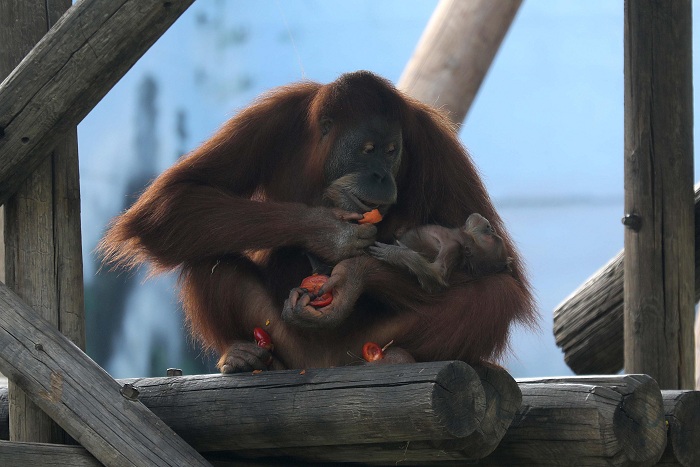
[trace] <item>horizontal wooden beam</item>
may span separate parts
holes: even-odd
[[[648,375],[623,375],[562,378],[519,379],[518,383],[523,395],[522,407],[502,441],[492,455],[482,460],[483,465],[652,465],[662,456],[666,442],[666,430],[662,397],[657,383]]]
[[[200,451],[259,449],[351,443],[368,443],[465,437],[474,432],[485,411],[484,390],[474,369],[462,362],[430,362],[410,365],[385,365],[264,372],[259,374],[205,375],[124,380],[139,388],[141,401],[189,443]]]
[[[145,52],[191,4],[193,0],[164,1],[160,0],[83,0],[72,6],[17,67],[0,85],[0,203],[4,203],[46,156],[65,132],[79,123]]]
[[[69,434],[105,465],[209,465],[195,450],[188,445],[141,403],[137,401],[103,370],[46,320],[42,318],[22,301],[17,295],[4,285],[0,283],[0,371],[8,377]]]
[[[700,429],[700,391],[660,391],[655,381],[646,375],[595,376],[589,377],[524,379],[517,382],[523,394],[522,403],[511,413],[512,404],[500,405],[497,397],[512,397],[510,384],[496,372],[489,374],[476,367],[486,392],[487,408],[484,419],[516,416],[504,438],[494,435],[498,445],[492,455],[480,459],[478,444],[473,444],[475,432],[463,440],[441,441],[386,441],[375,439],[362,444],[343,444],[353,439],[344,437],[348,431],[345,427],[338,431],[339,420],[331,420],[328,445],[279,447],[280,442],[266,448],[248,449],[232,449],[242,444],[234,440],[212,445],[219,450],[206,452],[206,459],[223,464],[249,458],[251,463],[356,462],[379,465],[431,465],[435,463],[477,463],[481,465],[653,465],[663,452],[662,465],[699,466],[697,447],[692,438]],[[293,391],[300,376],[295,372],[279,372],[275,374],[170,378],[172,394],[165,395],[167,402],[161,405],[158,394],[168,389],[163,383],[157,382],[158,391],[142,391],[142,400],[153,409],[173,412],[170,416],[162,415],[177,431],[186,430],[187,417],[204,431],[199,438],[206,440],[208,429],[220,430],[214,436],[222,436],[222,430],[230,429],[225,438],[235,431],[241,432],[247,428],[257,433],[266,429],[289,436],[285,414],[275,414],[281,404],[261,382],[259,392],[252,393],[257,409],[271,403],[266,419],[248,416],[240,417],[247,410],[234,408],[236,401],[245,406],[251,399],[238,397],[252,381],[279,380],[272,386],[279,390],[286,379],[288,391]],[[206,396],[216,379],[223,381],[245,380],[226,389],[214,390],[214,395]],[[373,420],[387,431],[405,430],[392,421]],[[305,403],[329,406],[327,398],[306,398]],[[183,395],[183,386],[190,386],[202,396]],[[349,402],[344,410],[362,410],[357,404]],[[172,400],[182,400],[181,407],[168,409]],[[169,378],[141,379],[149,387],[154,380],[165,381]],[[320,427],[311,427],[313,445]],[[310,429],[305,425],[297,425],[298,432]],[[220,406],[207,406],[216,398]],[[316,370],[331,373],[342,369]],[[206,406],[199,402],[202,397],[209,402]],[[204,441],[201,446],[212,446],[211,441]],[[665,453],[666,437],[668,425],[668,443]],[[253,440],[253,445],[264,444]]]
[[[0,441],[0,458],[5,466],[34,466],[69,467],[99,467],[104,465],[98,461],[84,448],[80,446],[62,445],[42,443]]]
[[[283,456],[307,462],[350,462],[367,464],[398,465],[422,465],[427,463],[461,461],[471,463],[475,463],[492,452],[499,444],[520,407],[521,394],[515,381],[504,369],[490,366],[479,366],[475,368],[481,379],[486,398],[486,410],[476,430],[471,434],[462,438],[443,440],[409,440],[360,444],[345,444],[345,439],[335,439],[334,445],[304,447],[248,450],[236,452],[238,456],[261,459]],[[388,427],[392,432],[397,427]]]
[[[472,368],[462,362],[431,362],[406,365],[380,365],[238,374],[128,379],[118,380],[120,384],[130,384],[139,390],[139,399],[197,450],[210,453],[221,452],[224,458],[234,451],[236,455],[258,458],[287,456],[307,460],[340,460],[397,462],[397,456],[414,461],[440,460],[458,458],[479,459],[494,450],[520,406],[520,392],[514,379],[504,369],[489,367]],[[341,450],[355,453],[344,459]],[[448,457],[446,451],[460,452]],[[0,433],[5,421],[0,418]],[[328,450],[329,445],[343,445]]]

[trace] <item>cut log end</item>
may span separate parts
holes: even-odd
[[[663,399],[665,415],[668,426],[668,443],[660,464],[678,465],[690,467],[700,465],[700,450],[698,446],[697,437],[700,432],[700,391],[663,391]]]
[[[627,379],[631,382],[629,393],[623,395],[622,403],[613,418],[615,432],[625,453],[630,460],[637,462],[650,462],[650,453],[662,453],[666,444],[666,435],[664,411],[659,386],[654,379],[646,375],[629,375]]]
[[[444,367],[438,372],[432,394],[432,404],[435,411],[448,433],[456,438],[464,437],[470,434],[477,428],[484,416],[485,398],[484,391],[479,377],[475,370],[463,362],[455,361]],[[473,414],[473,417],[465,417],[458,414]]]

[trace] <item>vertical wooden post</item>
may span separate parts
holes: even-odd
[[[5,204],[5,262],[6,283],[31,306],[81,348],[85,348],[79,185],[76,129],[74,127],[13,197]],[[0,44],[0,78],[5,78],[22,59],[71,5],[71,0],[0,0]],[[19,388],[10,381],[10,439],[18,441],[59,442],[63,440],[62,430],[27,397]]]
[[[696,318],[694,334],[695,340],[695,385],[694,389],[700,391],[700,345],[698,345],[700,342],[700,318]]]
[[[692,21],[690,0],[661,1],[653,0],[625,0],[625,213],[624,302],[625,347],[625,371],[629,373],[646,373],[656,379],[662,389],[688,389],[693,387],[694,246],[693,175]]]

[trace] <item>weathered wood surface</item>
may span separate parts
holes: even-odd
[[[436,8],[421,38],[398,83],[398,88],[415,98],[429,104],[446,110],[453,123],[458,124],[462,123],[521,4],[521,0],[476,0],[466,1],[442,0]]]
[[[662,391],[665,415],[668,426],[668,439],[667,446],[659,465],[678,465],[686,467],[695,467],[700,466],[700,391],[686,391],[674,390],[672,391]]]
[[[497,446],[520,407],[521,397],[517,383],[505,370],[495,367],[478,366],[474,368],[480,377],[486,398],[486,410],[475,431],[466,437],[448,440],[403,440],[392,442],[380,442],[369,444],[340,444],[337,438],[331,446],[303,447],[294,448],[246,450],[235,453],[237,458],[270,459],[282,455],[307,462],[356,462],[368,464],[395,465],[424,464],[430,462],[461,461],[473,463],[491,453]]]
[[[700,320],[697,316],[694,328],[695,338],[695,389],[700,391]],[[696,264],[699,257],[696,252]],[[696,271],[696,282],[699,275]],[[696,215],[696,222],[698,222],[697,213]],[[696,292],[698,289],[696,286]]]
[[[693,343],[694,297],[693,277],[694,271],[693,218],[693,101],[692,78],[692,0],[661,2],[653,0],[625,1],[625,212],[638,218],[625,229],[624,320],[624,359],[626,372],[644,373],[654,377],[662,389],[690,389],[694,387],[694,347]]]
[[[517,383],[507,371],[500,367],[488,365],[474,367],[480,377],[486,398],[486,408],[484,417],[474,433],[463,439],[446,441],[439,443],[438,447],[445,451],[460,451],[461,455],[471,459],[483,458],[495,450],[508,429],[521,406],[522,400],[522,395]]]
[[[79,347],[85,349],[80,204],[77,141],[77,131],[74,125],[59,140],[48,156],[5,204],[6,222],[5,235],[6,260],[2,265],[7,274],[5,283],[36,311],[57,327]],[[0,1],[0,16],[6,19],[0,23],[0,80],[5,78],[71,5],[71,0]],[[64,442],[63,431],[15,385],[10,382],[10,438],[17,441]]]
[[[557,345],[562,349],[566,363],[576,374],[613,374],[619,372],[624,367],[623,294],[623,279],[624,269],[623,260],[624,250],[618,254],[554,309],[554,334]],[[696,185],[694,198],[695,262],[694,301],[700,300],[700,254],[697,250],[700,246],[700,185]],[[695,375],[700,378],[700,372]],[[700,362],[696,359],[696,365]]]
[[[493,367],[476,367],[474,372],[461,362],[439,362],[404,366],[351,367],[322,370],[291,371],[229,376],[213,375],[118,380],[119,384],[130,383],[141,390],[139,399],[180,435],[200,451],[225,451],[219,459],[247,457],[253,459],[287,456],[308,461],[336,462],[345,461],[393,464],[397,462],[420,462],[454,460],[477,460],[494,450],[520,407],[521,396],[516,382],[504,369]],[[447,415],[454,420],[445,425],[477,423],[476,429],[465,437],[449,440],[437,438],[453,435],[440,428],[424,429],[422,420],[431,409],[425,409],[429,392],[452,390],[455,398],[474,390],[473,399],[481,398],[482,387],[485,394],[485,411],[476,410],[469,400],[466,415],[463,408],[457,407]],[[424,395],[423,410],[415,404]],[[2,408],[0,404],[0,434],[3,427]],[[437,441],[426,441],[433,435]],[[0,387],[0,402],[4,393]],[[336,445],[330,448],[322,443]]]
[[[4,467],[50,466],[53,467],[101,467],[103,464],[96,460],[87,450],[80,446],[75,446],[40,443],[20,442],[0,441],[0,458]]]
[[[492,455],[482,460],[485,465],[564,465],[589,466],[628,465],[653,465],[663,453],[666,441],[666,431],[661,393],[656,382],[647,375],[622,375],[624,376],[596,377],[528,379],[517,380],[523,395],[522,407],[502,441]]]
[[[16,294],[0,283],[0,370],[24,390],[35,403],[93,455],[105,465],[209,465],[194,449],[189,446],[141,403],[129,400],[120,394],[120,385],[83,353],[54,327],[31,309]]]
[[[0,86],[0,203],[4,203],[48,154],[66,130],[76,125],[97,103],[155,41],[189,6],[194,0],[163,1],[159,0],[83,0],[73,6],[46,35]]]
[[[666,444],[665,419],[669,421],[669,441],[672,451],[667,450],[663,459],[666,465],[692,465],[700,452],[695,441],[700,414],[697,392],[660,391],[655,381],[646,375],[623,375],[562,378],[521,379],[517,382],[524,395],[514,420],[500,444],[491,455],[478,461],[481,465],[653,465],[660,457]],[[141,399],[155,411],[162,410],[162,418],[178,431],[188,431],[187,421],[200,424],[199,430],[220,430],[215,436],[229,437],[234,431],[223,433],[223,429],[242,430],[235,427],[217,428],[228,424],[235,426],[245,408],[228,409],[237,401],[244,406],[249,402],[247,398],[240,400],[238,394],[256,381],[260,391],[249,397],[260,399],[254,402],[259,407],[266,402],[271,403],[268,417],[279,407],[280,401],[271,397],[267,386],[261,382],[274,376],[287,380],[287,391],[296,388],[297,372],[279,372],[254,375],[181,377],[125,380],[119,382],[147,383],[153,389],[142,391]],[[366,444],[337,444],[346,440],[344,432],[336,431],[337,421],[327,427],[335,431],[331,445],[288,448],[273,446],[251,450],[229,448],[237,443],[212,445],[207,440],[199,446],[219,449],[208,453],[206,458],[223,462],[240,462],[248,458],[253,462],[275,462],[296,460],[325,462],[358,462],[389,465],[424,465],[430,463],[475,462],[480,458],[477,453],[458,445],[449,450],[444,441],[400,441],[386,442],[369,439]],[[500,396],[511,397],[510,383],[496,373],[485,373],[478,366],[486,392],[487,408],[484,420],[489,418],[490,404],[499,398],[488,390],[490,380]],[[169,400],[180,400],[181,387],[196,384],[204,399],[202,403],[182,400],[180,407],[173,408],[172,402],[163,403],[157,393],[168,391],[174,393],[164,396]],[[276,420],[262,419],[260,430],[269,429]],[[216,381],[240,383],[217,389]],[[193,408],[208,418],[209,424],[200,422],[201,416],[194,413]],[[224,405],[200,409],[203,403]],[[324,404],[314,397],[309,404]],[[515,405],[511,402],[504,406],[506,412]],[[304,431],[304,425],[297,423],[297,431]],[[691,463],[681,463],[677,459],[689,459]],[[335,372],[343,369],[332,369],[319,372]],[[251,419],[249,415],[242,418],[244,422]]]
[[[471,367],[461,362],[433,362],[408,365],[386,365],[265,372],[259,374],[207,375],[120,380],[132,384],[139,389],[141,401],[189,443],[199,451],[258,449],[274,449],[301,446],[322,446],[341,443],[355,444],[465,437],[474,431],[484,416],[485,396],[479,377]]]
[[[564,353],[564,359],[568,366],[577,374],[589,374],[593,373],[610,374],[618,372],[623,366],[624,336],[623,321],[623,250],[561,303],[554,311],[554,321],[553,330],[556,343]]]
[[[9,440],[9,408],[8,389],[7,385],[0,384],[0,440]]]

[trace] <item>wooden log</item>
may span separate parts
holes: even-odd
[[[528,379],[519,379],[518,383],[523,395],[522,407],[499,446],[494,453],[480,462],[486,465],[567,465],[590,466],[629,465],[653,465],[663,453],[666,441],[666,433],[662,398],[658,385],[652,378],[646,375],[621,375],[623,376]]]
[[[417,464],[421,465],[431,462],[460,461],[473,463],[491,453],[496,447],[504,435],[520,406],[521,398],[517,383],[503,368],[488,365],[475,367],[483,386],[486,398],[486,410],[475,431],[465,437],[441,440],[404,440],[393,442],[381,442],[369,444],[341,444],[336,439],[332,447],[327,446],[247,450],[234,453],[236,457],[272,459],[276,456],[283,455],[298,461],[311,462],[357,462],[365,464],[392,465]]]
[[[2,263],[7,274],[5,283],[46,319],[56,326],[80,348],[85,349],[79,176],[78,170],[77,130],[74,125],[58,141],[57,145],[5,205],[7,261]],[[71,5],[71,0],[35,0],[18,2],[6,0],[0,3],[0,16],[12,18],[0,25],[0,43],[6,44],[0,53],[0,79],[5,78]],[[10,438],[17,441],[64,442],[64,432],[15,385],[10,382]]]
[[[117,380],[120,384],[131,383],[140,390],[139,399],[188,442],[201,451],[223,451],[218,460],[233,458],[259,458],[289,456],[298,460],[338,462],[344,460],[393,463],[400,459],[419,461],[451,459],[477,459],[491,452],[505,432],[520,405],[520,393],[516,383],[504,369],[480,367],[475,370],[461,362],[435,362],[395,366],[381,365],[299,371],[266,372],[261,374],[215,375]],[[459,436],[453,446],[446,438]],[[446,449],[462,451],[448,456]],[[0,433],[6,420],[0,419]],[[330,450],[327,445],[338,445]]]
[[[692,80],[692,6],[690,0],[663,2],[652,0],[627,0],[625,6],[625,207],[626,213],[624,295],[624,359],[626,372],[651,374],[663,389],[689,389],[694,387],[694,349],[693,340],[694,298],[693,282],[688,280],[694,273],[693,219],[693,103]]]
[[[199,451],[259,449],[336,444],[341,439],[346,443],[374,443],[395,441],[458,438],[466,443],[465,447],[479,447],[485,452],[502,437],[519,406],[520,392],[515,382],[505,370],[479,367],[475,370],[462,362],[433,362],[402,366],[377,365],[373,366],[307,370],[302,374],[296,370],[233,375],[202,375],[175,377],[119,379],[118,385],[131,384],[139,390],[139,400]],[[6,404],[7,388],[0,387],[0,440],[7,426]],[[399,429],[387,428],[391,424],[399,425]]]
[[[553,330],[556,344],[563,350],[565,363],[577,374],[613,374],[622,369],[624,345],[623,312],[623,250],[611,260],[568,297],[553,312]]]
[[[518,384],[523,392],[523,402],[504,439],[491,455],[477,462],[484,465],[554,465],[563,466],[652,465],[659,459],[666,443],[665,417],[669,422],[669,443],[673,443],[673,451],[694,463],[697,455],[697,444],[692,443],[700,414],[696,392],[675,393],[671,391],[660,392],[655,381],[646,375],[622,375],[616,376],[526,379],[519,380]],[[350,445],[337,443],[348,440],[338,432],[331,445],[290,448],[259,449],[254,451],[228,450],[207,453],[205,457],[218,465],[234,464],[247,460],[241,456],[267,456],[249,460],[255,463],[291,463],[303,461],[342,462],[358,462],[382,465],[427,465],[433,463],[476,462],[478,457],[463,451],[444,451],[444,442],[413,441],[409,442],[382,442]],[[170,378],[173,392],[180,393],[183,387],[196,383],[203,395],[213,389],[222,403],[239,400],[236,387],[231,386],[228,393],[217,390],[214,382],[244,380],[239,384],[245,387],[248,382],[279,376],[286,380],[288,389],[296,387],[297,372],[279,372],[256,375],[218,376]],[[209,424],[201,429],[238,423],[241,412],[231,413],[227,407],[202,408],[200,403],[187,404],[183,402],[184,416],[173,417],[171,421],[184,425],[188,415],[195,423],[202,417],[191,410],[210,411]],[[256,405],[267,399],[276,407],[279,401],[268,394],[261,383]],[[168,378],[130,380],[167,389],[160,381]],[[159,404],[158,395],[144,391],[143,395],[149,405]],[[664,453],[665,462],[676,462],[668,465],[699,465],[678,463],[676,458],[668,459]],[[318,372],[334,372],[340,369],[331,369]],[[247,404],[248,398],[240,401],[241,405]],[[208,401],[218,399],[205,395]],[[486,374],[486,381],[495,381]],[[180,399],[173,394],[168,399]],[[679,434],[674,444],[674,433]]]
[[[476,429],[484,414],[485,404],[484,390],[474,369],[461,362],[432,362],[407,365],[386,365],[265,372],[258,374],[220,375],[206,375],[125,380],[139,389],[141,401],[194,447],[201,451],[256,449],[275,449],[300,446],[322,446],[342,443],[351,444],[455,438],[468,436]]]
[[[84,447],[73,445],[61,445],[41,443],[0,441],[0,458],[3,462],[3,467],[22,467],[34,465],[39,466],[64,467],[100,467],[104,465],[97,460]],[[230,456],[221,456],[216,453],[204,454],[204,457],[215,466],[219,467],[237,466],[235,467],[252,466],[261,467],[264,463],[235,459]],[[286,465],[277,460],[271,462],[272,465]]]
[[[496,2],[489,0],[476,0],[464,1],[442,0],[436,8],[421,38],[398,83],[398,88],[421,101],[446,110],[452,122],[457,125],[462,123],[499,48],[521,4],[521,0],[503,0]]]
[[[73,467],[99,467],[103,465],[92,456],[87,450],[80,446],[58,445],[54,444],[27,442],[20,442],[0,441],[0,458],[3,462],[3,466],[11,467],[32,466]]]
[[[624,367],[623,281],[624,269],[623,258],[624,249],[554,309],[554,334],[557,345],[562,349],[566,363],[576,374],[613,374],[619,372]],[[694,204],[695,254],[694,299],[697,303],[700,299],[700,212],[700,184],[695,187]],[[700,361],[696,355],[696,368]],[[696,344],[700,342],[696,336]],[[700,379],[700,371],[696,375]]]
[[[449,440],[439,443],[437,447],[443,452],[458,451],[461,458],[472,459],[480,459],[491,453],[498,446],[521,406],[522,395],[517,383],[507,371],[500,367],[488,364],[474,367],[481,379],[486,398],[486,408],[484,417],[474,433],[463,439]]]
[[[686,467],[700,466],[700,449],[698,435],[700,431],[700,391],[686,391],[670,390],[662,392],[666,420],[668,427],[668,440],[666,449],[658,465],[678,465]]]
[[[700,391],[700,317],[696,317],[694,330],[695,336],[695,389]],[[696,263],[699,256],[696,252]],[[696,271],[696,282],[698,278],[698,273]],[[696,221],[697,223],[697,216]]]
[[[35,403],[101,462],[107,465],[209,465],[206,461],[142,404],[127,398],[128,392],[122,397],[120,385],[83,353],[54,327],[31,309],[7,287],[0,283],[0,370],[25,391]]]
[[[513,423],[499,446],[492,455],[478,461],[487,465],[652,465],[663,452],[666,439],[663,404],[658,386],[653,379],[645,375],[531,379],[518,380],[525,396]],[[224,445],[216,446],[219,452],[208,452],[209,459],[238,461],[247,456],[263,462],[284,456],[298,461],[347,462],[393,465],[413,464],[424,465],[431,462],[476,462],[480,455],[467,449],[452,451],[445,450],[445,442],[414,441],[372,442],[365,444],[338,444],[348,440],[343,433],[338,432],[327,446],[288,448],[273,446],[269,449],[235,450]],[[227,407],[204,408],[203,404],[183,402],[180,408],[184,413],[176,417],[161,416],[177,430],[186,430],[186,420],[209,420],[199,430],[206,431],[241,419],[241,408],[232,414]],[[170,381],[182,380],[170,389],[175,394],[198,380],[199,392],[209,394],[213,389],[217,400],[224,402],[240,400],[229,392],[215,390],[215,380],[268,378],[274,374],[262,374],[220,378],[216,375],[176,378]],[[676,417],[683,420],[683,433],[692,437],[694,422],[690,417],[698,413],[685,395],[681,412],[678,408]],[[144,402],[157,411],[156,404],[160,404],[159,397],[144,390]],[[290,387],[294,386],[295,373],[281,372]],[[165,389],[160,381],[168,378],[139,379],[149,386],[153,382]],[[214,412],[212,416],[204,417],[193,412],[193,408]],[[279,402],[264,393],[253,397]],[[494,378],[487,376],[483,386],[488,387],[487,381],[494,382]],[[173,394],[167,397],[177,400],[181,398]],[[249,400],[243,399],[241,405],[246,406]],[[207,394],[207,400],[216,398]],[[226,427],[231,430],[241,430],[234,427]]]
[[[0,440],[9,440],[9,408],[8,389],[7,385],[0,384]]]
[[[194,0],[165,1],[159,0],[81,0],[68,11],[0,86],[0,203],[4,203],[39,164],[68,128],[77,125],[134,63],[189,6]]]

